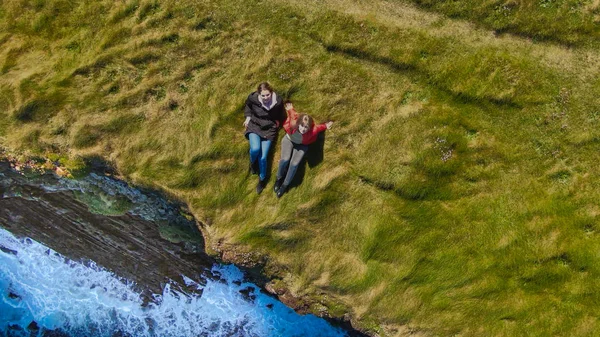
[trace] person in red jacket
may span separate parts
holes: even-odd
[[[285,193],[295,174],[297,169],[308,149],[308,145],[316,141],[319,133],[331,128],[332,121],[325,123],[315,125],[312,117],[306,114],[298,114],[293,107],[292,103],[287,102],[284,106],[287,113],[287,117],[283,126],[286,133],[281,142],[281,157],[278,168],[274,190],[279,199]]]

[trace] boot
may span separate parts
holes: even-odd
[[[259,180],[258,185],[257,183],[256,190],[257,194],[261,194],[264,189],[266,185],[266,181]]]
[[[286,191],[288,186],[286,185],[282,185],[278,190],[276,194],[277,196],[277,198],[281,198],[281,197]]]
[[[285,178],[280,178],[276,180],[273,188],[274,192],[277,193],[283,183],[284,179]]]

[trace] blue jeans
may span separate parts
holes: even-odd
[[[262,138],[258,135],[254,133],[249,133],[248,136],[250,147],[250,160],[251,166],[259,158],[259,177],[262,182],[266,179],[267,167],[267,159],[269,151],[272,141]]]

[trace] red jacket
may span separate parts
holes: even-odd
[[[317,140],[318,133],[325,131],[327,127],[325,123],[320,124],[314,124],[313,128],[309,130],[304,134],[302,136],[302,144],[307,145],[311,144]],[[287,110],[287,118],[284,123],[283,127],[287,134],[291,135],[299,131],[298,129],[292,127],[292,123],[295,124],[299,116],[294,109]]]

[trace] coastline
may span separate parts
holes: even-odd
[[[44,177],[48,179],[65,180],[82,179],[90,175],[103,176],[146,194],[152,195],[165,201],[174,210],[178,210],[181,216],[196,225],[201,242],[183,242],[177,237],[173,243],[176,250],[194,262],[204,266],[203,276],[211,277],[206,272],[212,263],[234,264],[243,271],[245,275],[263,291],[277,299],[300,314],[313,314],[326,320],[331,324],[343,328],[351,337],[379,336],[375,331],[361,328],[348,312],[338,317],[331,313],[331,308],[340,304],[326,293],[312,294],[314,296],[295,296],[282,279],[288,271],[272,262],[269,257],[252,252],[245,252],[240,246],[211,241],[210,236],[206,230],[207,225],[200,222],[188,212],[185,203],[161,191],[145,187],[132,186],[118,175],[112,167],[98,158],[94,158],[93,162],[87,162],[85,167],[74,175],[69,168],[58,166],[46,157],[45,161],[27,159],[22,161],[23,156],[18,156],[5,149],[0,149],[0,173],[8,171],[22,177],[21,183],[33,190],[39,190],[35,183],[25,182],[32,177]],[[135,273],[125,272],[127,262],[118,267],[113,263],[107,268],[124,275],[128,278],[136,279]],[[143,226],[146,219],[124,214],[120,215],[110,214],[116,218],[127,217],[126,221],[133,221]],[[33,232],[34,239],[52,243],[48,235]],[[160,283],[157,278],[147,285],[149,291],[156,291]],[[176,263],[175,271],[179,271],[191,265],[184,262],[182,266]],[[87,205],[85,201],[74,199],[70,201],[80,202],[82,207],[92,208],[94,205]],[[84,259],[92,257],[76,254],[69,258]],[[27,236],[33,233],[25,231],[17,231],[18,236]],[[68,195],[57,193],[58,199],[68,199]],[[170,279],[178,281],[171,270]],[[23,205],[13,205],[18,208]],[[181,286],[184,282],[178,282]]]

